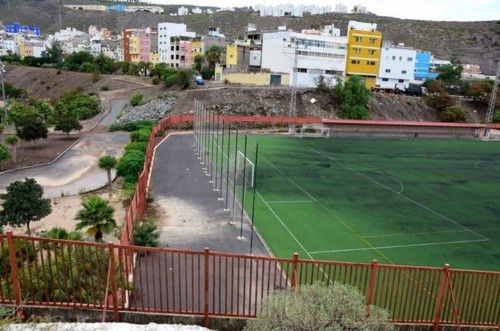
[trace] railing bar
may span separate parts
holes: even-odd
[[[171,270],[172,282],[171,280],[172,288],[172,301],[173,305],[172,308],[172,312],[177,312],[175,301],[175,283],[174,264],[175,266],[174,259],[174,254],[172,251],[171,256]]]
[[[238,261],[237,266],[237,285],[236,290],[237,288],[236,299],[236,312],[238,316],[239,314],[239,305],[240,307],[239,301],[240,283],[240,257],[237,257]]]
[[[183,268],[184,274],[184,280],[185,292],[184,290],[185,298],[184,302],[185,308],[185,312],[188,312],[189,305],[188,294],[188,271],[187,254],[184,254],[184,270]]]

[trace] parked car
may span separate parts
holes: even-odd
[[[403,83],[399,83],[395,85],[395,87],[394,92],[398,94],[402,94],[414,96],[420,96],[424,94],[424,92],[422,86],[420,85],[410,83],[407,87]]]
[[[195,81],[196,85],[197,85],[201,86],[205,84],[205,82],[201,75],[196,75],[195,77]]]

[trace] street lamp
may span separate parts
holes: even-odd
[[[0,60],[0,75],[2,91],[3,100],[4,116],[4,122],[6,121],[7,109],[7,104],[5,91],[4,80],[4,75],[6,72],[5,68],[5,64]]]

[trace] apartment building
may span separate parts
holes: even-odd
[[[179,68],[191,68],[193,64],[193,54],[191,38],[187,37],[171,37],[171,43],[170,41],[171,49],[171,57],[169,62],[172,67]]]
[[[156,58],[157,48],[157,36],[156,29],[152,28],[147,28],[145,29],[126,29],[123,33],[123,38],[124,60],[131,63],[146,62],[151,62]]]
[[[373,23],[367,23],[354,21],[350,21],[348,25],[347,38],[348,39],[347,58],[345,72],[347,77],[354,75],[361,76],[365,81],[367,88],[371,88],[375,86],[380,66],[380,62],[382,39],[382,33],[376,30],[377,29],[377,25]]]
[[[414,81],[423,81],[436,78],[438,74],[430,70],[430,65],[432,57],[431,53],[427,51],[422,51],[416,50],[416,58],[414,74]]]
[[[171,45],[171,37],[185,37],[192,38],[196,37],[196,33],[187,31],[187,28],[185,24],[169,23],[158,23],[158,45],[159,61],[165,63],[170,64],[171,68],[175,66],[175,62],[171,62],[173,51]]]
[[[262,45],[261,68],[273,72],[290,74],[290,84],[302,87],[315,87],[320,76],[324,77],[326,81],[333,85],[344,76],[346,64],[346,59],[347,37],[340,37],[340,30],[328,25],[323,31],[309,30],[305,30],[301,32],[286,31],[264,32],[262,39]]]
[[[408,87],[410,82],[414,80],[415,66],[417,54],[416,50],[411,48],[405,47],[404,44],[393,45],[389,43],[385,43],[381,49],[380,66],[378,76],[376,82],[376,86],[382,88],[394,88],[398,84],[402,84],[406,87]]]

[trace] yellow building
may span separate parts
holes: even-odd
[[[131,35],[129,41],[129,49],[131,61],[133,63],[139,63],[140,61],[140,40],[138,35]]]
[[[232,45],[227,45],[226,50],[226,65],[237,65],[238,63],[238,46],[235,44],[230,44]]]
[[[193,39],[191,43],[192,45],[192,53],[193,57],[197,55],[203,55],[204,45],[203,46],[203,42],[200,37],[199,39]]]
[[[375,86],[380,64],[381,49],[382,41],[382,33],[376,30],[376,24],[362,23],[350,21],[348,29],[348,39],[346,65],[346,76],[358,75],[364,79],[367,88],[371,88]]]
[[[150,52],[150,62],[154,65],[158,63],[159,63],[159,53],[157,52]]]

